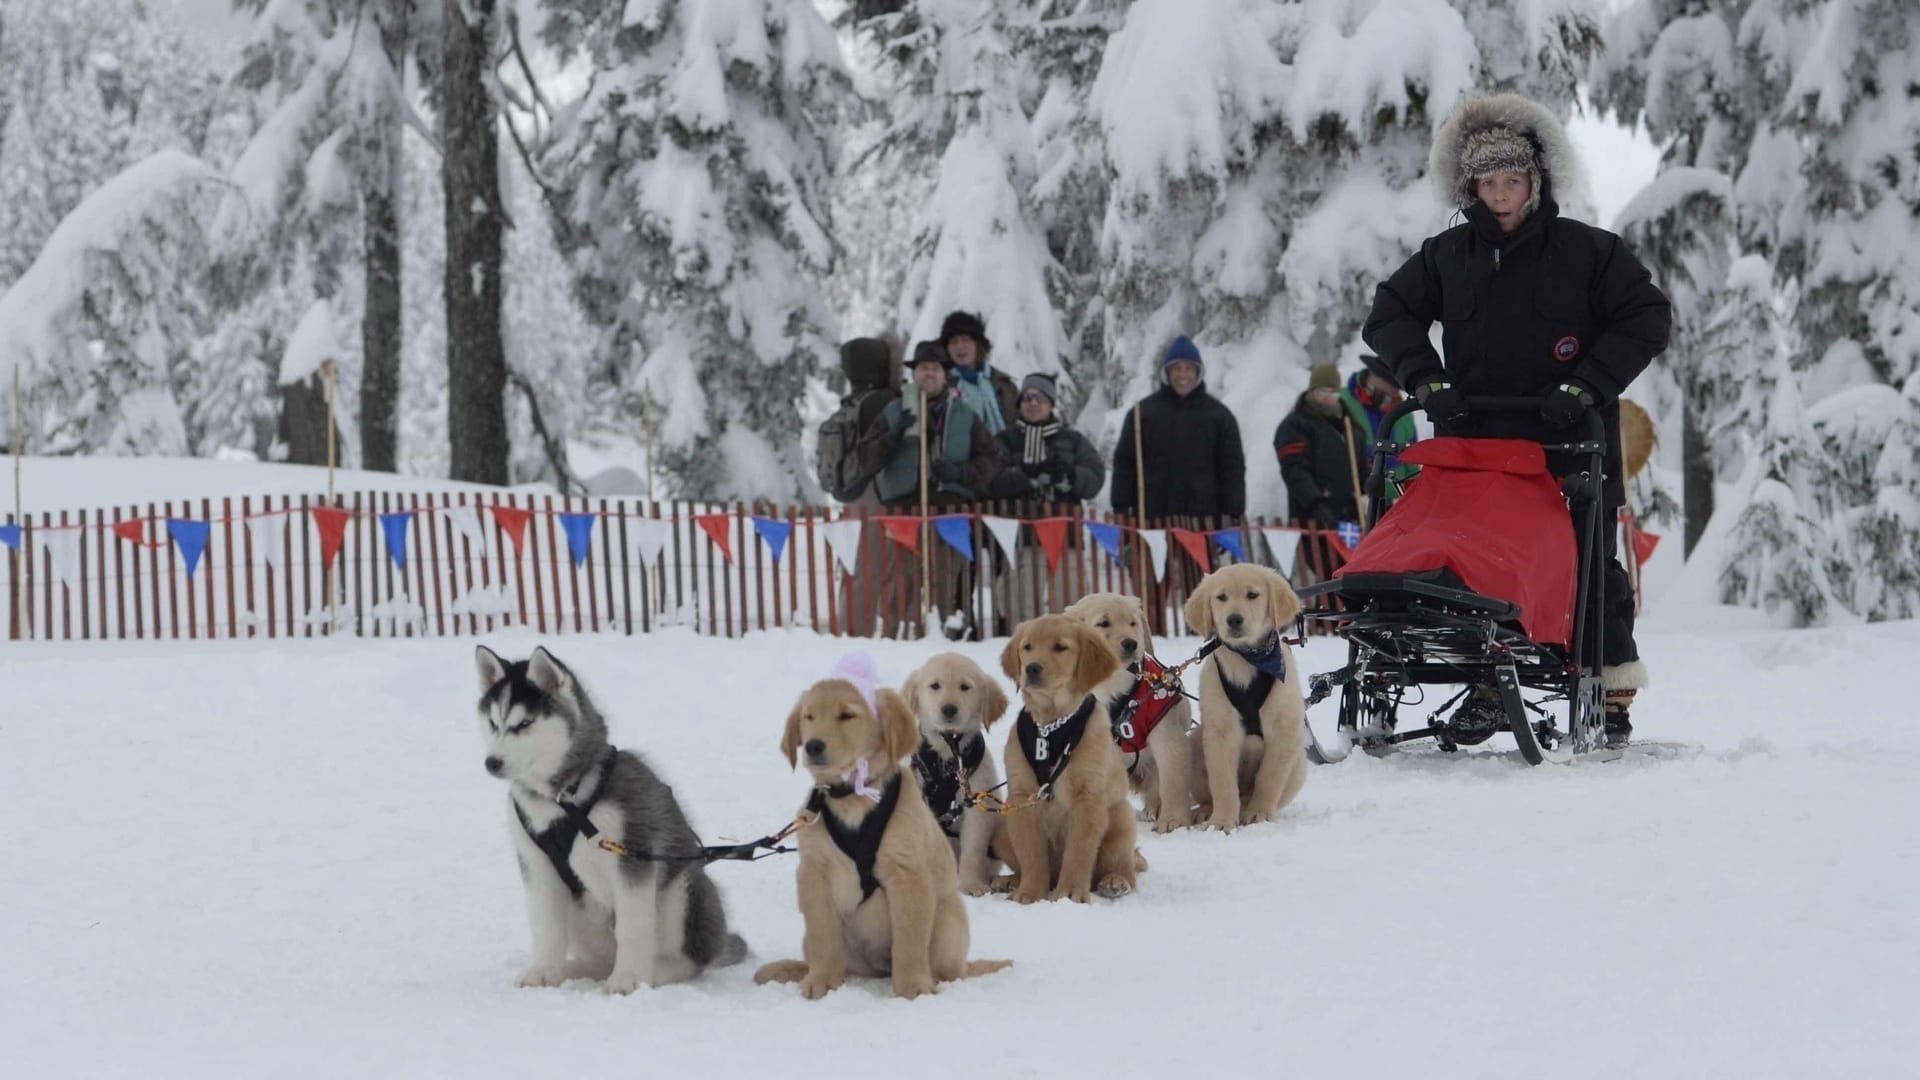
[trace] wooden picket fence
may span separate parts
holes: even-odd
[[[1138,533],[1130,520],[1066,507],[984,505],[935,513],[935,518],[964,518],[976,565],[926,523],[885,511],[653,502],[516,494],[362,492],[343,495],[331,505],[314,496],[202,499],[4,518],[13,545],[2,546],[9,640],[151,640],[310,637],[340,634],[377,637],[447,637],[523,628],[543,633],[642,633],[678,626],[726,638],[780,627],[859,637],[924,635],[921,559],[901,538],[931,545],[937,607],[961,612],[980,635],[1002,634],[1017,617],[1057,610],[1094,591],[1139,595]],[[1147,529],[1189,530],[1168,552],[1164,580],[1149,582],[1147,604],[1156,633],[1185,632],[1181,601],[1203,572],[1193,547],[1213,564],[1234,559],[1211,533],[1229,529],[1248,559],[1278,565],[1298,583],[1324,576],[1345,550],[1331,535],[1259,519],[1234,524],[1177,519],[1147,523]],[[988,524],[1021,517],[1017,555],[1000,553]],[[190,574],[176,531],[203,524],[207,535]],[[1118,560],[1090,536],[1087,524],[1117,527],[1124,539]],[[585,550],[575,553],[567,537],[567,515],[590,515]],[[316,512],[332,515],[340,548],[328,562]],[[393,555],[382,515],[408,518]],[[1042,546],[1032,521],[1055,522]],[[789,530],[777,558],[773,549],[779,525]],[[516,517],[525,524],[518,544],[508,535]],[[261,528],[269,516],[284,516],[285,528]],[[1024,596],[1025,611],[1007,610],[1013,594]]]

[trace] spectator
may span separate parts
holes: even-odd
[[[1393,379],[1374,369],[1379,357],[1366,355],[1361,358],[1364,366],[1349,377],[1340,396],[1347,413],[1351,417],[1357,438],[1358,460],[1363,479],[1370,468],[1376,443],[1384,435],[1386,440],[1407,446],[1418,439],[1417,427],[1411,415],[1402,418],[1391,434],[1381,433],[1378,429],[1386,414],[1404,400],[1404,393]],[[1390,459],[1388,466],[1392,469],[1397,463]]]
[[[1015,385],[1010,376],[991,367],[989,361],[992,345],[986,334],[983,320],[977,315],[962,311],[948,313],[942,324],[941,340],[953,362],[954,381],[960,396],[984,422],[990,435],[996,435],[1014,423],[1018,415]]]
[[[1307,390],[1300,395],[1292,412],[1279,424],[1274,436],[1274,446],[1287,492],[1289,517],[1296,523],[1332,530],[1340,521],[1359,521],[1357,449],[1349,439],[1353,428],[1343,407],[1338,370],[1332,363],[1313,367]]]
[[[840,367],[849,384],[849,391],[842,404],[854,407],[853,431],[865,435],[887,405],[901,398],[899,366],[892,347],[884,340],[873,338],[855,338],[843,343],[840,349]],[[874,484],[869,483],[859,495],[845,503],[849,506],[877,507],[881,503]]]
[[[858,442],[888,404],[900,400],[900,364],[894,344],[875,338],[855,338],[844,343],[840,350],[840,367],[849,384],[842,408],[851,408],[850,430],[856,442],[847,453],[858,457]],[[864,634],[883,630],[881,605],[883,583],[894,580],[905,564],[900,549],[885,538],[881,525],[869,520],[859,529],[860,574],[842,574],[840,614],[849,633]],[[880,508],[876,486],[869,480],[855,497],[844,502],[850,510]],[[822,431],[822,452],[830,435]],[[832,437],[837,447],[839,436],[837,430]]]
[[[1180,335],[1168,348],[1162,361],[1163,386],[1124,415],[1115,452],[1110,501],[1115,513],[1136,513],[1147,521],[1176,515],[1237,520],[1245,511],[1245,460],[1238,425],[1229,408],[1206,392],[1201,354],[1191,339]],[[1136,462],[1134,426],[1136,411],[1140,419],[1143,462]],[[1145,475],[1145,506],[1138,505],[1136,475]]]
[[[1036,514],[1041,503],[1080,502],[1098,495],[1105,478],[1105,466],[1092,442],[1064,422],[1056,413],[1058,392],[1053,376],[1030,373],[1022,382],[1018,399],[1019,421],[994,437],[1002,464],[988,491],[996,499],[1030,500]],[[1044,551],[1031,538],[1021,540],[1014,558],[998,562],[994,582],[995,607],[1004,623],[1003,630],[1042,613],[1048,590],[1065,607],[1064,562],[1058,570],[1048,571]]]
[[[1580,431],[1589,411],[1599,411],[1609,444],[1602,506],[1611,514],[1625,501],[1619,468],[1619,395],[1669,343],[1672,307],[1618,235],[1561,216],[1555,197],[1578,172],[1573,147],[1552,112],[1516,94],[1464,100],[1436,133],[1428,170],[1443,198],[1464,213],[1465,222],[1428,239],[1378,290],[1363,335],[1404,387],[1412,388],[1441,435],[1524,438],[1557,443]],[[1629,708],[1647,676],[1633,637],[1632,587],[1616,556],[1617,536],[1610,517],[1600,558],[1605,559],[1603,682],[1608,743],[1624,745],[1631,735]],[[1496,690],[1476,685],[1452,721],[1457,732],[1494,731],[1506,723]],[[1537,413],[1479,412],[1470,407],[1469,396],[1539,397]],[[1429,340],[1433,322],[1441,322],[1444,361]],[[1549,466],[1562,473],[1574,466],[1564,456],[1549,453]]]

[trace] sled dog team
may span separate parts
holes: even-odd
[[[1011,705],[1000,684],[966,656],[945,652],[924,662],[898,690],[879,686],[870,659],[854,655],[804,691],[786,719],[779,748],[815,785],[796,823],[798,905],[804,921],[801,958],[764,964],[754,981],[798,983],[803,997],[819,999],[851,976],[889,976],[895,995],[912,999],[941,982],[997,971],[1010,961],[969,959],[969,923],[962,897],[1004,888],[1017,902],[1125,896],[1148,866],[1137,849],[1132,790],[1158,833],[1192,825],[1223,829],[1269,821],[1296,796],[1305,779],[1303,682],[1283,634],[1300,603],[1280,573],[1243,563],[1208,574],[1186,600],[1186,618],[1196,633],[1218,639],[1198,681],[1199,722],[1161,673],[1138,599],[1105,592],[1017,626],[1000,659],[1022,706],[1003,747],[1004,787],[985,738]],[[640,756],[611,747],[604,718],[574,674],[542,647],[524,661],[507,661],[483,646],[477,650],[487,771],[510,781],[509,825],[526,892],[533,947],[519,986],[556,986],[571,978],[601,979],[610,993],[670,984],[746,958],[747,944],[732,931],[697,838],[669,787]]]

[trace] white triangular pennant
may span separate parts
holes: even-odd
[[[452,506],[441,509],[440,514],[470,545],[472,554],[484,558],[488,553],[487,531],[479,506]]]
[[[1164,578],[1169,550],[1167,530],[1161,529],[1139,529],[1138,534],[1149,551],[1149,560],[1154,569],[1156,581]]]
[[[284,513],[267,513],[245,519],[255,556],[271,566],[279,567],[284,553],[284,542],[289,514]]]
[[[845,518],[820,525],[818,529],[831,548],[836,562],[849,574],[857,573],[860,555],[861,520]]]
[[[656,561],[672,536],[674,526],[672,521],[649,518],[633,518],[627,522],[630,549],[634,552],[639,569],[647,569]]]
[[[1263,527],[1261,531],[1265,539],[1271,555],[1271,565],[1285,575],[1291,575],[1301,536],[1300,530],[1274,527]]]
[[[72,585],[78,577],[81,543],[81,530],[73,528],[41,528],[33,532],[37,542],[51,557],[52,571],[56,579],[64,584]]]
[[[1020,522],[1016,519],[1004,517],[982,515],[980,520],[992,536],[1007,559],[1014,559]]]

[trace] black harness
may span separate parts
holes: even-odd
[[[557,874],[577,902],[584,894],[584,885],[570,866],[570,853],[576,839],[582,836],[592,840],[600,832],[587,816],[602,796],[617,752],[610,748],[594,774],[597,778],[590,796],[583,802],[577,803],[566,798],[553,799],[563,813],[541,830],[536,830],[517,799],[513,803],[516,815],[527,835],[548,858]]]
[[[1248,736],[1261,736],[1260,710],[1276,682],[1284,680],[1286,675],[1284,654],[1279,633],[1275,630],[1259,652],[1250,652],[1228,645],[1229,650],[1256,668],[1255,674],[1245,687],[1236,687],[1216,663],[1216,674],[1227,698],[1236,711]]]
[[[1095,695],[1089,693],[1074,714],[1053,722],[1045,734],[1027,709],[1023,708],[1016,722],[1016,736],[1019,747],[1039,779],[1039,792],[1043,798],[1051,799],[1051,785],[1066,766],[1073,751],[1084,735],[1088,720],[1099,701]]]
[[[900,774],[896,773],[888,782],[875,806],[856,827],[850,827],[833,813],[828,802],[829,797],[844,797],[855,793],[852,785],[845,783],[816,789],[807,806],[826,826],[833,843],[853,862],[860,879],[863,902],[881,887],[874,872],[878,850],[888,822],[897,804],[902,784]]]
[[[959,837],[959,823],[967,807],[961,788],[961,776],[970,777],[986,756],[985,738],[979,735],[963,743],[954,735],[944,733],[941,737],[959,763],[959,770],[949,768],[934,746],[923,738],[912,760],[913,768],[922,786],[926,801],[934,813],[943,831],[950,837]]]

